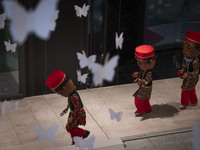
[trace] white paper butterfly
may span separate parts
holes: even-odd
[[[57,4],[60,0],[44,0],[40,1],[40,2],[34,11],[32,10],[31,10],[27,12],[25,8],[14,0],[4,0],[2,3],[3,6],[6,14],[6,17],[11,21],[10,30],[12,36],[14,40],[15,41],[20,44],[24,44],[23,43],[26,39],[28,35],[28,33],[34,32],[38,37],[44,40],[48,40],[50,37],[50,31],[54,31],[56,24],[55,20],[58,18],[58,12],[60,11],[56,11]]]
[[[4,13],[0,15],[0,29],[4,29],[6,16]]]
[[[124,41],[123,35],[123,31],[120,35],[119,37],[117,33],[116,34],[116,39],[115,37],[116,46],[116,50],[118,48],[122,49],[123,39]]]
[[[195,121],[193,124],[193,150],[199,150],[200,146],[200,128],[197,122]]]
[[[86,82],[86,81],[88,74],[85,74],[81,75],[81,71],[79,70],[77,70],[77,74],[78,80],[79,81],[85,84]]]
[[[87,57],[83,49],[82,52],[83,54],[80,53],[76,53],[78,58],[79,62],[81,68],[88,67],[90,70],[92,65],[96,60],[96,55],[94,55]]]
[[[103,84],[103,80],[105,80],[111,82],[113,80],[115,72],[115,67],[117,66],[119,57],[118,55],[113,57],[112,57],[109,62],[106,62],[103,67],[101,64],[95,63],[92,65],[91,70],[93,74],[93,82],[95,86],[101,85]]]
[[[53,142],[56,136],[56,134],[58,130],[59,126],[55,123],[54,122],[48,130],[44,130],[40,125],[35,125],[35,130],[37,134],[38,138],[38,141],[41,143],[45,141],[45,140],[49,140],[49,141]]]
[[[87,7],[85,3],[82,8],[76,5],[74,5],[74,7],[76,11],[76,16],[81,18],[82,16],[86,17],[88,13],[89,7],[91,6],[87,5]]]
[[[89,148],[87,149],[92,150],[94,145],[95,139],[96,137],[93,135],[88,138],[86,139],[79,138],[81,137],[76,136],[72,139],[74,139],[75,145],[77,148],[78,146],[80,150],[84,150],[85,148]]]
[[[110,107],[109,110],[111,120],[112,120],[116,119],[118,123],[120,121],[123,114],[123,112],[116,112],[118,113],[114,112]]]
[[[6,50],[7,52],[10,51],[13,53],[16,52],[17,43],[13,43],[12,45],[9,39],[7,43],[7,41],[4,41],[5,47],[6,45]]]

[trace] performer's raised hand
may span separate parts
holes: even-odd
[[[137,78],[133,81],[135,83],[139,80]]]
[[[137,78],[139,74],[138,72],[133,72],[132,75],[133,78]]]
[[[61,118],[64,114],[66,114],[69,108],[69,104],[66,109],[63,110],[60,114]]]
[[[178,72],[178,76],[182,79],[183,79],[183,70],[179,70]]]

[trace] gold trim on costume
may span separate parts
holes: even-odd
[[[62,84],[66,77],[65,73],[64,76],[62,80],[60,81],[58,85],[51,89],[53,90],[53,91]]]
[[[187,37],[184,39],[186,39],[195,43],[196,43],[200,44],[200,42],[194,40]]]
[[[150,58],[154,56],[154,54],[151,56],[142,57],[135,55],[135,56],[140,59],[140,58],[145,59],[146,58]]]

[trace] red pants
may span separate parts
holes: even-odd
[[[77,127],[78,128],[67,129],[67,130],[71,135],[72,140],[72,144],[75,144],[73,138],[74,137],[76,136],[83,137],[86,131],[87,130],[82,129]]]
[[[149,99],[146,99],[142,100],[135,97],[135,105],[137,109],[137,112],[141,114],[144,113],[150,113],[152,111],[149,101]]]
[[[182,90],[181,97],[181,104],[185,106],[189,106],[190,101],[192,105],[193,104],[197,104],[198,102],[195,90],[195,88],[193,89],[188,91]]]

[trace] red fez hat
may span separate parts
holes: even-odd
[[[145,59],[150,58],[154,56],[155,56],[154,49],[155,48],[150,45],[142,45],[135,48],[135,56],[140,59]]]
[[[189,40],[189,41],[200,44],[200,33],[198,32],[189,30],[186,35],[185,39]]]
[[[56,70],[48,77],[46,81],[46,85],[53,91],[57,91],[62,90],[58,87],[62,87],[61,88],[65,85],[62,84],[65,83],[68,81],[68,78],[67,78],[65,73],[58,69]]]

